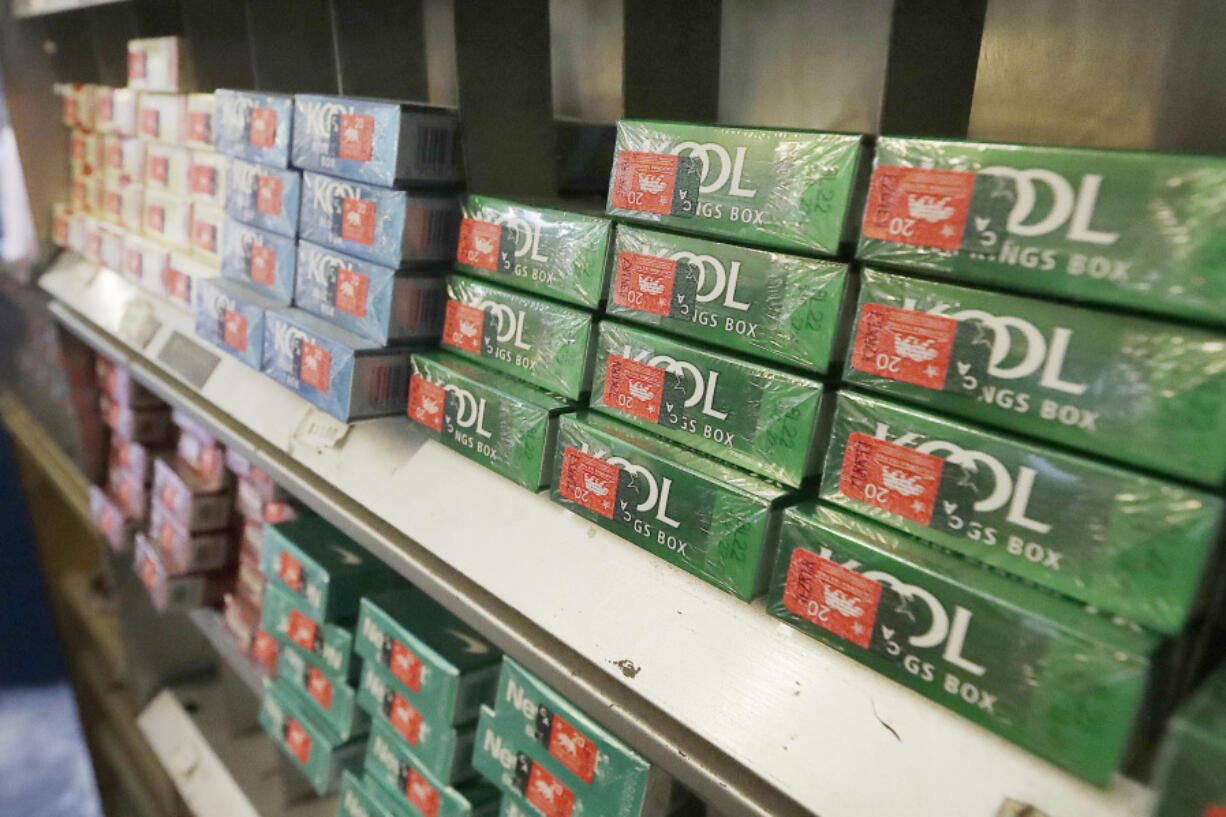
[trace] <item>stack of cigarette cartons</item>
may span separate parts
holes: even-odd
[[[1153,817],[1220,817],[1226,813],[1226,688],[1226,669],[1219,668],[1170,720],[1154,783],[1159,794]]]

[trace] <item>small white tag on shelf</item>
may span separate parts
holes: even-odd
[[[339,449],[352,426],[342,422],[317,409],[311,409],[305,415],[293,434],[292,443],[297,443],[320,450]]]
[[[994,817],[1047,817],[1046,813],[1031,805],[1017,801],[1011,798],[1006,798]]]
[[[144,349],[161,326],[160,322],[156,317],[153,305],[150,301],[142,297],[135,297],[126,304],[121,315],[117,334],[128,344],[140,349]]]

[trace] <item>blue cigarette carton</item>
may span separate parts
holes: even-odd
[[[242,282],[281,305],[290,305],[294,294],[295,262],[296,245],[292,239],[244,224],[228,216],[223,233],[221,272],[223,277]]]
[[[221,153],[262,164],[284,168],[289,166],[293,112],[293,96],[224,89],[219,89],[215,91],[216,111],[216,147]]]
[[[296,170],[288,170],[235,159],[230,161],[227,169],[225,207],[227,214],[244,223],[291,238],[297,235],[301,189],[301,173]]]
[[[200,278],[193,282],[192,295],[195,318],[195,331],[198,336],[234,356],[252,368],[260,369],[263,358],[265,334],[265,318],[269,311],[278,309],[278,303],[239,283],[221,278]]]

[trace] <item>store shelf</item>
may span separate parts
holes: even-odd
[[[815,813],[827,817],[913,813],[960,817],[992,817],[1008,801],[1029,805],[1050,817],[1147,816],[1152,798],[1146,787],[1120,777],[1106,790],[1088,785],[769,617],[760,607],[739,602],[551,503],[545,495],[532,495],[418,433],[403,417],[354,424],[334,446],[307,427],[317,413],[298,397],[229,357],[198,345],[187,312],[146,294],[121,277],[66,253],[42,279],[58,319],[96,348],[128,360],[138,380],[170,402],[183,407],[305,501],[718,808],[731,813],[769,815]]]
[[[16,18],[29,18],[79,9],[95,6],[115,4],[127,0],[12,0],[11,7],[12,16]]]
[[[214,648],[223,662],[240,678],[246,688],[257,698],[261,695],[264,685],[264,676],[240,649],[226,628],[221,613],[211,608],[202,608],[190,611],[187,616]]]

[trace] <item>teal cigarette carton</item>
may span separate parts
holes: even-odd
[[[261,627],[284,645],[293,645],[309,655],[308,661],[321,670],[328,679],[345,683],[356,680],[358,664],[353,658],[353,629],[349,626],[318,621],[310,616],[300,598],[274,578],[270,578],[265,582],[263,604],[261,611]]]
[[[301,651],[289,647],[279,650],[277,662],[277,676],[313,702],[316,719],[329,726],[343,740],[367,733],[369,727],[369,717],[366,712],[358,707],[358,695],[354,688],[334,678],[309,661]]]
[[[451,786],[433,774],[423,765],[389,725],[377,721],[373,723],[364,766],[368,786],[377,785],[393,799],[406,814],[424,817],[485,817],[497,813],[499,801],[497,788],[485,781],[475,780]]]
[[[361,738],[344,741],[330,729],[310,716],[309,701],[285,683],[278,681],[265,687],[261,700],[259,722],[264,730],[305,776],[316,793],[322,796],[336,791],[343,771],[358,768],[362,761],[365,742]]]

